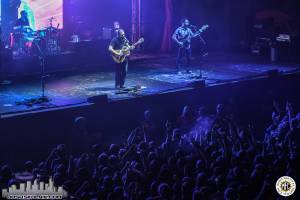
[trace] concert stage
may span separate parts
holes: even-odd
[[[178,116],[184,104],[196,108],[203,105],[210,113],[214,113],[215,107],[218,103],[233,105],[238,110],[237,114],[244,113],[243,117],[236,116],[243,123],[253,122],[258,128],[258,132],[263,131],[270,121],[269,117],[272,110],[272,101],[279,98],[283,101],[290,100],[298,102],[300,98],[295,91],[299,91],[299,83],[300,77],[299,64],[295,63],[279,64],[271,64],[261,61],[254,61],[252,57],[237,55],[210,55],[204,63],[203,70],[203,75],[207,77],[205,87],[200,84],[189,84],[197,82],[199,73],[200,63],[199,57],[193,60],[193,74],[177,74],[174,66],[175,56],[154,56],[149,55],[136,57],[129,70],[126,86],[133,87],[140,84],[141,90],[135,92],[119,93],[114,89],[114,72],[95,71],[91,72],[55,73],[46,79],[46,95],[52,99],[49,103],[39,104],[31,106],[15,104],[23,100],[37,97],[41,94],[39,77],[29,77],[9,85],[1,85],[0,94],[0,108],[1,112],[0,129],[1,135],[4,139],[0,141],[0,164],[7,162],[12,163],[17,166],[23,166],[24,160],[29,157],[36,161],[47,157],[48,150],[59,143],[70,144],[74,135],[74,119],[79,116],[85,116],[88,120],[88,128],[92,134],[100,135],[102,144],[116,143],[116,141],[124,141],[128,137],[129,131],[136,127],[142,117],[144,109],[150,109],[156,114],[160,124],[164,124],[166,119],[173,120],[174,116]],[[108,100],[96,97],[96,103],[88,103],[87,98],[107,94]],[[36,149],[42,149],[36,154]],[[16,145],[16,141],[23,141]],[[119,127],[125,127],[122,131]],[[10,149],[9,153],[4,149]],[[18,156],[18,160],[13,159]]]
[[[80,106],[88,104],[87,98],[91,97],[107,95],[109,101],[115,101],[140,97],[150,95],[166,93],[181,90],[191,89],[194,83],[203,80],[199,77],[202,68],[202,74],[205,78],[206,87],[235,82],[264,77],[271,75],[277,72],[285,74],[299,71],[300,63],[271,64],[250,56],[231,54],[232,55],[216,54],[203,59],[199,57],[194,57],[193,64],[192,73],[188,74],[184,71],[178,74],[174,66],[175,60],[175,56],[136,56],[131,63],[128,74],[126,85],[130,90],[120,92],[114,88],[114,72],[102,72],[98,71],[84,72],[77,71],[65,73],[57,73],[51,74],[46,80],[46,95],[52,100],[48,103],[29,105],[19,104],[23,101],[38,97],[41,95],[40,81],[38,76],[23,79],[22,81],[14,82],[8,85],[1,85],[0,96],[0,109],[1,117],[7,117],[21,114],[25,114],[31,111],[44,111],[72,106]]]

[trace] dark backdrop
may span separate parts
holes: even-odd
[[[300,0],[202,0],[172,0],[173,7],[172,12],[172,23],[170,24],[172,31],[178,26],[181,18],[186,17],[190,18],[192,23],[196,25],[209,24],[210,28],[207,32],[203,34],[208,43],[208,47],[214,49],[238,49],[242,47],[248,47],[253,38],[252,29],[256,12],[263,10],[270,10],[272,9],[279,10],[289,15],[292,20],[292,25],[298,29],[299,34],[300,6]],[[131,25],[131,0],[64,0],[64,13],[66,40],[71,34],[75,32],[79,33],[83,39],[97,37],[101,34],[102,27],[107,26],[112,26],[112,22],[116,20],[120,21],[122,26],[130,35]],[[141,0],[142,35],[146,38],[144,46],[145,51],[154,52],[160,49],[163,35],[165,18],[165,0]],[[16,6],[20,0],[6,0],[2,2],[2,25],[5,33],[10,25],[10,21],[14,21],[16,17]]]
[[[194,25],[210,24],[210,28],[203,36],[207,41],[209,48],[213,49],[226,50],[230,49],[235,50],[242,48],[249,48],[250,44],[253,40],[253,25],[255,21],[255,16],[257,12],[265,10],[278,10],[285,13],[290,16],[293,28],[299,29],[300,9],[300,1],[294,0],[220,0],[172,0],[173,6],[172,12],[173,12],[172,24],[171,25],[173,30],[180,25],[180,19],[184,17],[189,18]],[[143,34],[148,41],[149,46],[147,48],[148,51],[156,51],[160,46],[162,39],[165,15],[164,4],[164,0],[153,0],[149,1],[142,1],[142,10]]]
[[[124,29],[130,32],[131,16],[131,0],[64,0],[64,9],[65,31],[67,35],[74,33],[78,34],[84,39],[89,39],[100,36],[103,27],[112,27],[114,21],[119,21]]]

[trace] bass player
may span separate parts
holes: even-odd
[[[203,25],[200,29],[195,32],[191,31],[191,27],[196,28],[196,26],[190,25],[189,19],[185,18],[181,20],[181,26],[175,30],[175,31],[172,36],[172,38],[179,47],[178,46],[178,50],[177,63],[176,64],[178,72],[180,72],[181,66],[183,65],[183,61],[184,55],[186,58],[186,62],[185,66],[184,66],[188,74],[189,72],[190,74],[189,66],[190,68],[191,54],[191,40],[199,36],[203,43],[205,43],[201,36],[200,36],[202,32],[206,30],[209,26],[207,25]]]
[[[190,27],[190,23],[188,19],[186,18],[185,18],[181,20],[181,26],[177,28],[173,34],[172,39],[179,45],[177,58],[176,65],[178,72],[180,71],[181,67],[183,64],[183,58],[186,57],[186,63],[184,67],[185,67],[187,73],[191,72],[189,70],[191,58],[191,45],[190,41],[187,41],[185,45],[184,42],[182,40],[194,37],[195,34],[193,32]]]

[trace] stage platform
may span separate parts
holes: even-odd
[[[202,72],[207,87],[217,85],[263,77],[276,73],[293,73],[300,70],[300,63],[296,62],[289,63],[273,64],[267,61],[247,55],[233,54],[214,54],[205,58],[199,57],[194,57],[191,69],[192,73],[188,74],[183,69],[181,73],[177,73],[175,66],[175,56],[165,55],[139,55],[134,57],[130,65],[126,81],[126,85],[129,89],[134,87],[141,88],[137,91],[121,92],[114,88],[114,66],[107,66],[112,70],[104,72],[99,70],[87,71],[79,71],[59,73],[52,73],[46,80],[46,94],[51,100],[50,102],[31,106],[18,104],[24,100],[39,97],[41,93],[40,81],[38,76],[28,77],[18,81],[14,81],[9,84],[0,86],[0,108],[1,118],[10,117],[34,111],[44,111],[63,108],[70,106],[80,106],[88,104],[87,98],[102,95],[107,95],[109,101],[115,101],[156,94],[185,90],[191,88],[194,81],[204,80],[199,77]]]

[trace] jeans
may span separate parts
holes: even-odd
[[[189,66],[190,68],[191,54],[191,48],[185,49],[187,48],[179,48],[178,51],[177,60],[176,64],[177,70],[180,70],[182,65],[184,67],[188,70]],[[186,63],[187,64],[183,65],[183,60],[185,56],[186,58]]]
[[[125,80],[127,72],[128,65],[128,61],[127,59],[122,63],[118,63],[116,64],[115,79],[115,87],[123,87],[125,83]]]

